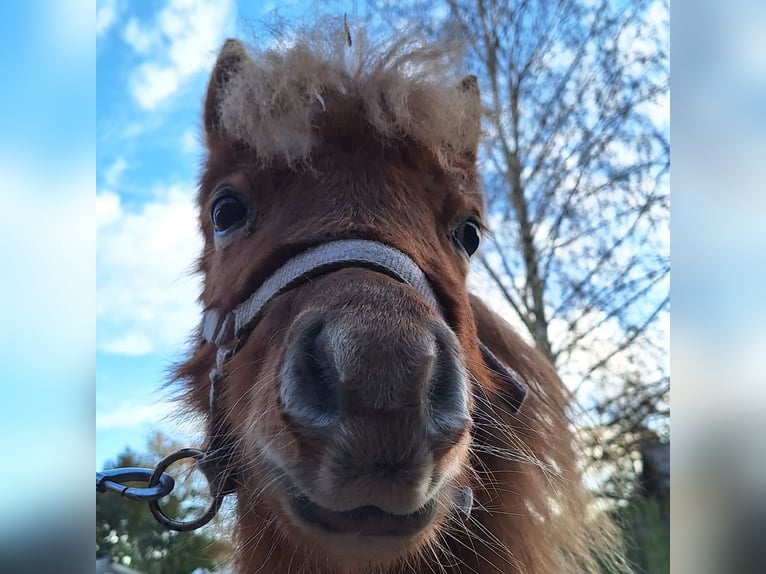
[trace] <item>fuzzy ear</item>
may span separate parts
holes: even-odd
[[[471,293],[470,302],[476,324],[480,350],[486,367],[498,383],[498,392],[500,399],[504,401],[509,412],[516,413],[521,409],[528,393],[528,384],[521,371],[524,365],[517,360],[521,357],[530,356],[534,354],[512,328],[488,307],[481,299]]]
[[[468,75],[459,83],[458,88],[464,95],[464,104],[462,126],[462,139],[463,145],[460,152],[471,158],[475,158],[477,153],[481,131],[481,125],[482,107],[480,91],[476,75]]]
[[[222,134],[223,128],[220,118],[220,103],[227,83],[233,74],[236,73],[241,63],[249,58],[245,49],[241,42],[235,39],[227,39],[220,51],[208,85],[204,109],[204,127],[207,135]]]
[[[509,407],[511,413],[517,413],[521,408],[526,398],[528,392],[525,384],[519,373],[511,369],[496,357],[494,354],[484,342],[480,341],[479,345],[483,358],[488,369],[503,382],[503,398]]]

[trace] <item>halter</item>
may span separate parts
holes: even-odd
[[[313,278],[342,268],[362,267],[382,272],[415,289],[436,313],[444,318],[444,313],[426,275],[410,257],[393,247],[371,240],[352,239],[334,241],[311,248],[288,260],[268,278],[243,302],[229,312],[213,308],[205,310],[201,324],[201,334],[204,340],[217,346],[216,363],[210,374],[210,443],[205,457],[199,461],[213,488],[221,496],[235,491],[239,485],[230,467],[233,457],[232,446],[228,440],[227,425],[220,406],[220,389],[225,382],[224,365],[241,347],[258,320],[265,305],[276,296]],[[483,358],[488,368],[508,381],[511,393],[509,402],[512,412],[518,412],[528,392],[520,376],[501,362],[484,343],[478,342]]]

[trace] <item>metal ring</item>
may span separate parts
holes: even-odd
[[[209,507],[203,515],[193,520],[185,521],[169,518],[160,507],[158,500],[149,501],[148,505],[155,519],[165,527],[171,530],[183,532],[195,530],[211,521],[217,513],[221,505],[223,497],[218,493],[213,491],[213,486],[204,472],[203,472],[209,488],[210,495],[213,499]],[[156,485],[165,470],[174,463],[185,458],[192,458],[200,462],[207,454],[197,449],[185,448],[171,454],[160,461],[150,479],[149,487]]]

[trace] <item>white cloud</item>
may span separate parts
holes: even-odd
[[[133,49],[136,53],[144,55],[148,53],[152,47],[158,43],[158,38],[154,30],[148,30],[141,27],[138,21],[135,17],[131,17],[126,26],[123,32],[123,38]]]
[[[97,228],[110,224],[117,220],[121,214],[120,198],[115,192],[108,191],[97,194],[96,201],[96,222]]]
[[[670,29],[669,22],[670,15],[668,11],[668,5],[661,0],[655,0],[647,9],[643,19],[653,35],[664,45],[669,46],[669,33]]]
[[[151,340],[147,337],[145,333],[128,332],[116,339],[109,340],[101,346],[101,350],[108,353],[132,356],[139,356],[147,354],[151,352],[153,347]]]
[[[146,60],[135,69],[130,80],[130,92],[141,107],[149,110],[154,109],[179,89],[185,81],[198,73],[209,71],[214,63],[216,52],[222,44],[225,37],[234,31],[235,6],[231,0],[220,1],[208,0],[170,0],[150,25],[141,24],[134,18],[129,21],[123,32],[123,38],[137,54],[146,56]]]
[[[141,425],[147,423],[156,423],[168,418],[174,414],[175,405],[169,401],[161,401],[148,404],[129,404],[123,405],[111,411],[96,413],[96,428],[129,428]]]
[[[182,134],[181,141],[181,148],[185,153],[196,154],[201,153],[202,149],[200,139],[195,130],[189,129]]]
[[[133,78],[132,85],[132,94],[142,108],[147,109],[154,109],[158,103],[164,100],[171,95],[178,89],[179,83],[179,75],[177,71],[171,68],[165,68],[159,67],[152,63],[148,63],[140,67]]]
[[[483,301],[487,305],[510,325],[529,343],[533,343],[532,338],[515,311],[500,291],[498,287],[484,269],[477,263],[471,266],[471,270],[468,277],[468,285],[471,292],[480,297]],[[485,256],[492,258],[490,253],[485,253]]]
[[[196,210],[191,185],[186,189],[176,186],[156,191],[155,198],[133,211],[126,209],[116,194],[110,191],[98,192],[96,202],[97,224],[97,307],[98,349],[103,352],[134,355],[180,350],[199,319],[199,311],[196,301],[200,288],[199,278],[189,273],[202,245],[197,228]]]
[[[654,125],[660,129],[668,130],[670,121],[670,92],[667,91],[657,96],[654,101],[645,103],[641,106],[641,110],[646,114]]]
[[[116,0],[106,0],[104,1],[99,1],[97,5],[96,18],[96,32],[98,37],[106,33],[114,23],[117,15],[116,4]]]
[[[137,449],[143,448],[143,438],[138,439],[139,436],[144,436],[153,429],[158,429],[180,441],[192,444],[199,443],[205,431],[205,420],[200,416],[189,415],[179,416],[178,405],[175,401],[167,399],[154,400],[145,396],[143,400],[123,401],[112,407],[98,408],[96,414],[96,426],[97,430],[116,429],[136,429],[136,438],[138,442],[133,446]]]
[[[128,165],[123,156],[119,156],[112,165],[111,165],[105,170],[104,177],[104,183],[109,187],[115,187],[118,183],[121,176],[127,168]]]

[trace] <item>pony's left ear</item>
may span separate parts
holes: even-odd
[[[481,124],[482,108],[480,91],[476,75],[468,75],[462,79],[457,88],[463,96],[463,108],[461,118],[461,147],[460,152],[472,159],[476,157],[481,131]]]
[[[519,412],[527,396],[527,387],[520,374],[510,368],[497,358],[487,345],[480,341],[479,345],[486,367],[491,371],[492,375],[499,378],[502,382],[501,388],[503,391],[502,396],[506,403],[510,408],[510,413],[515,413]]]
[[[527,398],[528,390],[528,382],[525,378],[525,374],[518,371],[519,366],[523,368],[524,362],[518,359],[534,353],[515,331],[498,315],[494,312],[477,296],[470,294],[470,302],[476,324],[479,346],[485,366],[496,383],[496,396],[506,404],[506,410],[512,413],[518,412]]]
[[[233,39],[227,39],[220,51],[208,85],[204,109],[204,123],[205,131],[208,136],[216,134],[222,135],[223,129],[220,114],[220,104],[230,78],[238,72],[242,63],[249,58],[245,48],[239,40]]]

